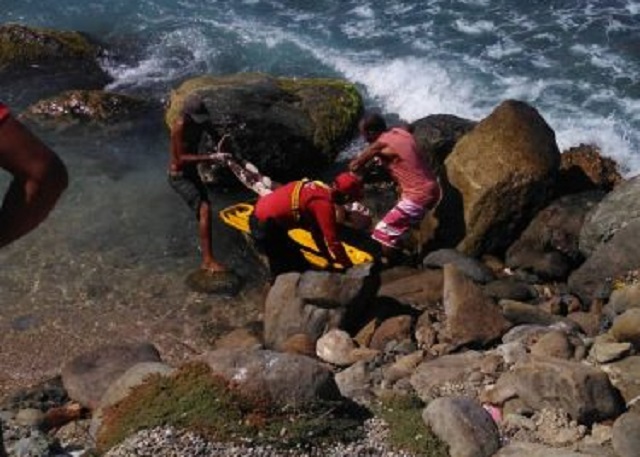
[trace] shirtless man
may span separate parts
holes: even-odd
[[[0,248],[4,247],[37,227],[48,215],[68,185],[68,174],[65,166],[61,159],[26,127],[11,115],[7,107],[0,102],[0,167],[13,175],[13,179],[4,197],[0,211]]]
[[[223,272],[227,269],[214,258],[212,248],[211,217],[211,206],[208,189],[202,180],[198,171],[198,164],[218,161],[217,154],[198,154],[198,148],[204,135],[208,134],[215,142],[218,138],[218,134],[210,119],[210,115],[202,99],[195,95],[191,95],[184,102],[181,113],[171,128],[171,151],[169,167],[169,184],[183,199],[194,212],[198,221],[198,231],[202,260],[201,268],[209,272]]]
[[[383,117],[376,113],[365,115],[359,125],[360,133],[370,145],[349,163],[350,170],[357,172],[372,159],[377,158],[390,173],[400,190],[400,198],[396,204],[375,227],[371,237],[382,246],[383,255],[392,261],[397,257],[400,251],[401,238],[410,228],[419,224],[424,217],[427,211],[435,207],[441,198],[441,190],[436,176],[420,155],[416,140],[406,128],[396,128],[388,129]]]

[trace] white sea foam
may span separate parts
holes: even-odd
[[[125,87],[143,87],[152,83],[169,82],[194,71],[206,62],[211,60],[217,51],[210,45],[206,36],[199,29],[187,28],[168,33],[158,42],[150,46],[147,56],[133,65],[120,65],[106,68],[115,81],[106,88],[113,90]]]
[[[395,113],[408,122],[432,114],[452,114],[475,120],[481,119],[502,101],[509,98],[522,100],[545,112],[545,117],[556,133],[562,149],[584,142],[598,144],[605,154],[615,158],[630,172],[639,170],[640,154],[633,145],[640,145],[640,136],[634,132],[640,122],[640,102],[602,87],[600,82],[586,77],[551,80],[546,75],[536,79],[531,75],[520,73],[502,64],[505,57],[516,65],[524,60],[543,70],[559,66],[557,54],[543,52],[563,43],[562,36],[549,31],[537,31],[534,18],[512,11],[486,20],[479,16],[460,16],[452,23],[456,30],[474,39],[481,34],[496,40],[481,53],[451,53],[436,16],[429,14],[419,22],[400,17],[408,12],[417,14],[416,4],[404,0],[385,5],[383,13],[394,17],[381,23],[380,7],[372,2],[354,3],[344,10],[344,16],[332,22],[333,30],[340,29],[351,42],[339,43],[329,27],[321,31],[304,9],[281,8],[278,14],[292,26],[279,25],[271,19],[231,12],[223,18],[204,18],[212,28],[227,33],[237,41],[236,46],[251,50],[267,46],[274,59],[297,55],[314,59],[362,87],[369,103],[380,106],[385,112]],[[215,60],[218,47],[212,37],[198,33],[198,28],[186,29],[182,37],[178,32],[169,33],[159,46],[162,51],[151,49],[148,57],[133,67],[114,69],[120,84],[132,84],[162,78],[173,80]],[[633,78],[638,71],[634,63],[617,56],[605,43],[599,44],[575,44],[569,48],[575,62],[588,62],[591,74]],[[576,10],[560,9],[552,12],[561,30],[572,31],[585,24],[575,19]],[[355,50],[367,40],[388,37],[392,43],[399,38],[406,46],[400,54],[383,47]],[[444,14],[441,1],[430,0],[420,10],[427,8],[438,14]],[[171,49],[183,50],[179,66]],[[461,0],[468,5],[483,5],[485,1]],[[531,53],[526,40],[535,40],[535,53]],[[610,32],[621,27],[614,21],[609,23]],[[636,2],[627,5],[629,12],[640,4]],[[528,33],[524,41],[517,33]],[[567,100],[567,93],[576,99]],[[451,34],[451,40],[461,39]],[[291,46],[299,48],[299,55]]]
[[[597,116],[591,116],[576,112],[574,116],[565,116],[559,117],[552,113],[543,115],[556,133],[556,138],[560,151],[582,143],[597,145],[601,150],[603,155],[614,159],[621,166],[623,173],[627,176],[634,176],[640,172],[640,156],[632,144],[638,144],[639,138],[628,126],[612,117],[604,118]]]
[[[596,44],[590,45],[576,44],[570,48],[572,52],[589,57],[589,62],[595,67],[609,70],[615,75],[624,75],[628,74],[627,65],[620,57],[612,54],[605,48]]]
[[[366,4],[355,7],[349,12],[361,18],[367,19],[371,19],[375,17],[375,13],[371,6],[372,5]]]
[[[493,31],[495,28],[495,24],[491,21],[486,20],[482,20],[475,22],[471,22],[461,19],[457,19],[454,23],[455,28],[461,32],[471,35],[478,35],[489,32]]]
[[[517,45],[510,39],[507,38],[497,43],[486,48],[486,52],[487,56],[493,59],[501,59],[510,56],[520,54],[523,52],[523,48],[521,46]]]
[[[632,1],[628,1],[626,5],[626,9],[631,15],[640,14],[640,2],[635,1],[631,0]]]
[[[460,0],[462,3],[473,6],[487,6],[490,4],[490,0]]]
[[[396,113],[406,121],[412,121],[430,114],[450,113],[466,117],[475,117],[480,114],[480,110],[473,108],[472,100],[476,89],[472,83],[461,78],[456,80],[441,66],[434,62],[425,59],[409,58],[401,58],[385,61],[366,63],[335,55],[325,55],[324,59],[331,62],[347,79],[364,85],[369,96],[379,104],[383,105],[386,111]]]

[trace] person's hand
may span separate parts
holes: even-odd
[[[230,153],[214,152],[216,153],[211,153],[207,155],[207,159],[211,161],[218,162],[225,162],[230,159],[231,159],[232,155]]]

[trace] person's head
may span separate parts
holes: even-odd
[[[200,96],[193,94],[190,95],[184,100],[182,108],[182,114],[185,116],[190,118],[194,123],[201,124],[210,120],[210,114],[206,107],[205,103]]]
[[[365,140],[370,143],[376,141],[379,136],[387,130],[387,125],[385,120],[379,113],[366,113],[359,122],[359,129],[360,133]]]
[[[350,172],[343,172],[336,176],[332,186],[334,190],[334,200],[339,204],[344,204],[362,199],[364,192],[364,187],[362,179],[354,173]]]

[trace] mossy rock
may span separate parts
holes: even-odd
[[[437,437],[426,425],[422,417],[422,412],[425,406],[424,402],[414,395],[406,394],[391,393],[382,397],[380,401],[374,408],[376,415],[384,419],[389,428],[389,440],[392,447],[398,450],[408,451],[416,455],[422,455],[432,457],[449,457],[448,446]]]
[[[78,32],[72,31],[61,31],[43,28],[29,27],[18,24],[5,24],[0,27],[0,68],[9,65],[19,65],[24,66],[61,59],[68,59],[92,61],[97,57],[100,51],[100,47]]]
[[[231,137],[225,147],[256,164],[258,168],[279,181],[285,181],[303,176],[317,176],[320,170],[332,162],[346,143],[354,136],[358,122],[363,110],[363,99],[353,84],[340,79],[320,78],[279,78],[257,73],[246,73],[221,76],[203,76],[186,81],[171,94],[171,99],[164,119],[169,127],[179,115],[185,97],[194,93],[202,97],[220,134],[228,133]]]
[[[150,108],[149,104],[143,100],[129,96],[100,90],[73,90],[64,92],[58,95],[44,99],[28,107],[21,116],[34,121],[54,121],[58,123],[85,123],[89,122],[111,124],[133,119],[137,116],[141,115]]]
[[[126,398],[104,411],[103,424],[97,435],[97,450],[103,453],[138,431],[161,426],[170,426],[195,432],[212,441],[239,442],[260,445],[269,445],[279,448],[301,448],[339,441],[347,441],[360,438],[362,433],[361,425],[365,417],[361,409],[342,403],[328,402],[311,405],[304,409],[277,408],[261,398],[247,396],[220,378],[214,376],[206,364],[192,363],[180,367],[172,376],[152,376],[143,384],[134,388]]]

